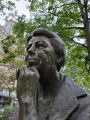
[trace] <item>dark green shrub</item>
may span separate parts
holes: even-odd
[[[4,111],[2,114],[3,116],[0,120],[8,120],[9,117],[14,108],[14,107],[9,106],[5,106]]]

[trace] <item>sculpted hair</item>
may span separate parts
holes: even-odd
[[[54,49],[55,52],[58,57],[58,58],[62,58],[58,63],[57,61],[56,65],[58,72],[61,68],[62,67],[64,66],[66,54],[65,44],[64,43],[58,35],[56,34],[55,33],[43,28],[39,28],[35,29],[35,30],[32,35],[28,36],[27,41],[27,45],[28,43],[32,37],[37,36],[44,36],[48,38],[49,38],[49,40],[51,44]]]

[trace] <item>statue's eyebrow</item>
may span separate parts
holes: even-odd
[[[37,44],[41,43],[45,46],[47,46],[47,43],[41,40],[40,41],[36,41],[35,44],[35,45],[39,45]],[[26,48],[33,46],[32,45],[32,43],[28,43],[30,44],[27,44]]]
[[[38,41],[34,44],[42,43],[46,45],[47,45],[47,43],[43,41],[39,40],[41,41]]]

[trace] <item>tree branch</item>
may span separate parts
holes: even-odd
[[[88,22],[90,23],[90,18],[88,18]]]
[[[90,7],[87,11],[90,13]]]
[[[72,38],[79,37],[84,37],[86,35],[84,34],[85,35],[76,36],[72,37]],[[66,36],[62,36],[60,33],[59,36],[64,37]],[[66,37],[68,38],[72,39],[70,37]]]
[[[61,7],[73,4],[79,4],[77,3],[72,3],[72,2],[68,4],[64,4],[59,7]]]
[[[84,37],[86,35],[82,35],[78,36],[74,36],[74,38],[77,37]]]
[[[77,20],[83,23],[83,21],[79,19],[76,18],[76,20]]]
[[[84,27],[70,27],[68,28],[66,29],[79,29],[84,30]]]
[[[54,9],[60,8],[63,7],[74,4],[79,4],[76,2],[77,3],[74,2],[70,2],[72,3],[64,4],[59,6],[55,6]],[[82,5],[83,5],[83,4],[82,3]]]
[[[88,47],[83,44],[79,43],[75,41],[74,42],[74,37],[70,38],[71,37],[67,37],[76,44],[78,44],[86,48]]]
[[[2,79],[3,83],[7,86],[9,93],[9,97],[10,95],[10,89],[7,83],[3,80]]]
[[[83,44],[79,43],[75,41],[74,40],[75,37],[84,37],[86,35],[80,35],[82,36],[77,36],[71,37],[73,38],[67,37],[67,38],[74,42],[76,44],[78,44],[86,48],[88,47]],[[59,36],[64,37],[66,36],[59,35]]]

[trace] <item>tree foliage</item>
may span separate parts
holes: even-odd
[[[67,54],[66,59],[66,63],[65,67],[61,70],[64,74],[67,74],[80,85],[89,90],[90,90],[90,31],[89,33],[90,25],[89,27],[90,19],[90,5],[88,0],[43,0],[28,0],[30,4],[29,3],[28,8],[30,12],[30,20],[26,20],[26,18],[23,14],[20,18],[20,15],[17,20],[18,20],[13,28],[13,33],[14,31],[15,36],[13,36],[11,41],[5,42],[3,43],[6,44],[12,44],[12,40],[16,41],[15,42],[14,44],[17,44],[17,47],[15,51],[15,54],[21,56],[25,54],[26,39],[28,35],[32,33],[33,31],[34,30],[39,27],[46,28],[54,32],[60,36],[65,43],[66,47]],[[20,63],[19,62],[16,64],[20,66]],[[9,53],[7,49],[5,50]],[[22,63],[23,65],[23,60]]]
[[[90,19],[90,4],[88,0],[48,0],[28,0],[30,3],[29,10],[30,8],[31,15],[34,15],[33,24],[35,24],[37,29],[37,27],[42,27],[46,28],[55,32],[62,38],[65,43],[67,51],[66,65],[64,69],[62,70],[65,74],[69,74],[78,84],[89,89],[90,89],[90,30],[89,32],[90,26],[89,27]]]
[[[0,16],[4,19],[6,20],[12,17],[13,18],[17,16],[17,11],[14,9],[16,8],[15,3],[11,0],[5,0],[7,1],[3,0],[0,0]]]
[[[0,73],[0,91],[4,90],[2,89],[7,89],[10,96],[10,94],[12,91],[16,91],[15,90],[14,84],[16,77],[15,73],[10,75],[9,79],[7,76],[8,75],[3,74],[5,73]],[[11,81],[12,83],[13,84],[10,83]]]

